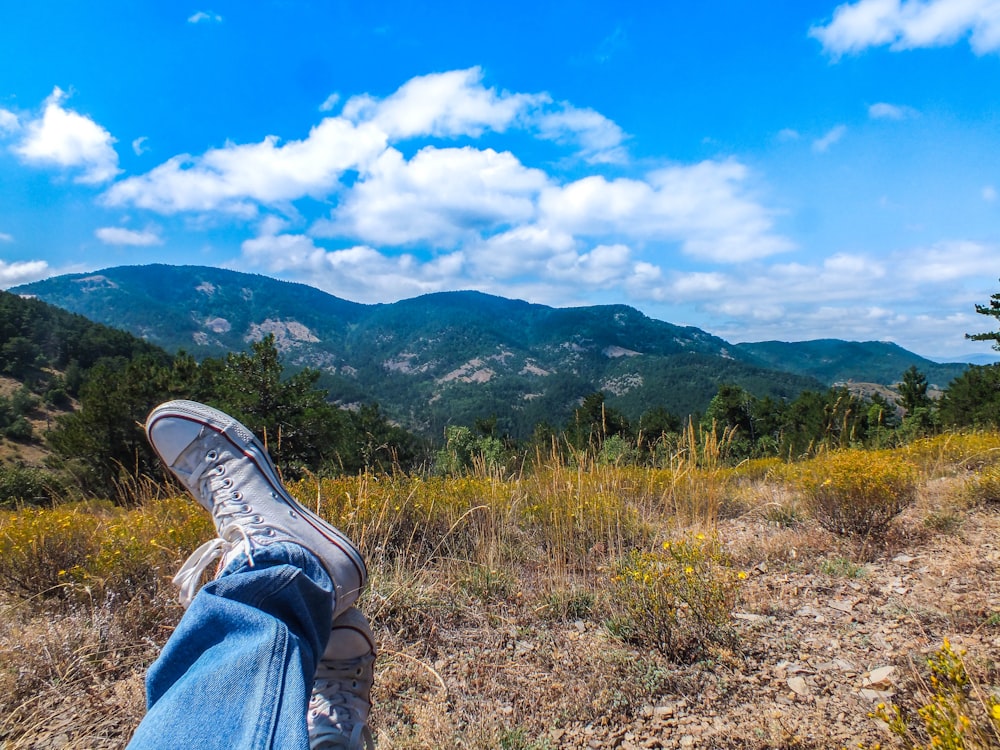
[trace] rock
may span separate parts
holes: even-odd
[[[862,682],[863,687],[870,688],[888,687],[893,684],[893,677],[898,669],[893,666],[884,666],[872,670]]]
[[[796,676],[794,677],[788,678],[787,683],[790,689],[796,694],[804,697],[809,695],[811,691],[808,685],[803,677]]]

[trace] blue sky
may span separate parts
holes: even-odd
[[[927,357],[957,359],[990,353],[987,344],[966,341],[963,334],[997,328],[973,310],[1000,287],[1000,0],[893,0],[666,3],[662,2],[349,2],[292,0],[195,4],[41,1],[0,5],[0,289],[57,274],[156,262],[221,266],[304,282],[358,302],[388,302],[438,290],[471,289],[558,306],[625,302],[660,320],[697,326],[732,341],[813,339],[890,340]]]

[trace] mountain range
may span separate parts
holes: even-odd
[[[314,367],[323,373],[320,383],[342,405],[378,401],[389,416],[417,432],[439,436],[447,423],[470,424],[477,418],[496,416],[499,429],[523,438],[540,422],[564,424],[583,395],[603,390],[609,404],[633,420],[652,407],[662,407],[680,416],[703,411],[721,384],[738,384],[759,397],[794,398],[798,393],[852,381],[893,385],[912,364],[942,388],[969,365],[936,363],[888,343],[831,340],[732,344],[698,329],[657,321],[626,305],[556,308],[469,291],[434,293],[389,304],[365,305],[341,299],[309,286],[224,269],[194,266],[147,265],[114,267],[93,273],[59,276],[10,289],[132,333],[173,352],[184,350],[200,359],[246,349],[250,343],[271,333],[287,367]]]

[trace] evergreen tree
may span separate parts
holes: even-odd
[[[989,305],[984,305],[976,304],[976,312],[1000,320],[1000,293],[991,294]],[[977,341],[992,341],[994,349],[1000,351],[1000,331],[994,331],[975,334],[966,334],[966,338]]]
[[[911,365],[904,373],[898,387],[900,398],[896,401],[909,414],[920,408],[928,408],[932,405],[932,401],[927,395],[928,384],[926,376],[917,369],[916,365]]]
[[[85,492],[114,498],[117,482],[124,475],[136,476],[155,473],[156,460],[141,427],[151,407],[161,400],[170,371],[160,363],[158,357],[142,355],[131,360],[117,359],[102,360],[91,369],[80,391],[80,409],[59,418],[56,427],[48,435],[48,442],[63,467],[71,473]]]
[[[615,435],[627,436],[630,430],[630,426],[626,418],[616,410],[606,405],[604,392],[595,392],[586,396],[574,413],[566,430],[566,435],[571,445],[578,449],[591,449],[598,450],[606,438]]]
[[[943,394],[938,407],[941,422],[945,425],[959,427],[1000,427],[1000,364],[985,366],[973,366],[950,384]]]

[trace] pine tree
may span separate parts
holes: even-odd
[[[989,306],[976,304],[976,312],[985,315],[998,319],[1000,322],[1000,293],[996,293],[991,296]],[[992,341],[994,349],[1000,351],[1000,331],[994,331],[975,334],[966,334],[966,338],[977,341]]]

